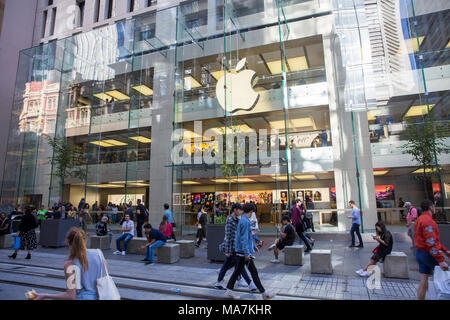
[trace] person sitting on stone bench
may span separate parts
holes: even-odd
[[[146,236],[149,243],[147,245],[141,246],[141,249],[146,249],[145,258],[141,261],[145,262],[145,265],[153,264],[154,258],[154,250],[166,244],[166,237],[157,229],[152,228],[151,224],[145,224],[144,227],[145,236]]]
[[[375,266],[378,261],[384,262],[386,256],[391,253],[393,246],[393,237],[391,233],[387,230],[385,225],[383,221],[378,221],[375,225],[376,233],[377,234],[371,237],[380,244],[373,250],[373,254],[368,264],[365,268],[357,270],[356,273],[362,276],[370,276],[370,273],[367,271],[370,266]]]
[[[269,248],[269,250],[274,250],[274,253],[275,259],[270,261],[273,263],[279,263],[279,259],[278,258],[279,254],[278,250],[283,250],[285,246],[290,246],[294,244],[295,240],[295,231],[293,226],[292,226],[290,218],[286,215],[282,217],[282,227],[278,225],[278,229],[280,233],[281,237],[275,240],[274,244],[272,244]]]
[[[117,249],[114,253],[115,255],[119,255],[120,254],[125,255],[128,243],[134,236],[134,222],[130,220],[130,216],[127,214],[125,214],[125,220],[122,225],[122,228],[123,234],[116,239],[116,245]],[[121,251],[121,240],[124,240],[124,247],[123,251]]]
[[[5,212],[1,212],[3,213],[0,213],[0,235],[4,235],[12,233],[11,232],[11,220],[7,218],[7,216]]]
[[[111,231],[112,230],[108,229],[108,218],[107,216],[103,216],[101,219],[101,221],[96,224],[96,235],[99,236],[109,236],[109,249],[111,249],[112,236],[113,236]]]

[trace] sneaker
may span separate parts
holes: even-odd
[[[227,289],[225,293],[224,292],[225,297],[237,300],[238,299],[240,299],[240,296],[234,294],[232,290]]]
[[[360,276],[364,277],[368,277],[371,275],[366,271],[362,270],[359,274]]]
[[[362,245],[364,244],[360,244],[357,246],[355,247],[361,248],[365,247]]]
[[[279,263],[280,262],[279,259],[274,259],[269,262],[275,263]]]
[[[268,249],[269,251],[273,250],[276,246],[276,244],[272,244]]]
[[[127,252],[123,251],[120,253],[124,256],[127,254],[125,253]]]
[[[151,261],[147,261],[143,264],[148,265],[150,265],[155,264]]]
[[[355,271],[358,275],[362,275],[361,274],[363,271],[363,269],[360,269]]]
[[[256,292],[258,289],[252,280],[250,284],[248,287],[251,292]]]
[[[213,286],[215,287],[213,288],[220,289],[225,289],[225,287],[223,281],[223,280],[219,282],[216,282]]]
[[[120,255],[121,253],[121,251],[116,251],[112,254],[116,255]]]
[[[141,260],[143,262],[150,261],[145,258]]]
[[[262,293],[262,297],[264,301],[265,300],[272,299],[275,295],[275,294],[265,291],[266,292]]]
[[[236,282],[237,285],[241,287],[247,287],[248,285],[246,281],[242,278]]]

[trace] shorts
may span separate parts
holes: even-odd
[[[276,245],[277,249],[282,250],[286,247],[284,246],[289,246],[293,244],[290,244],[283,240],[279,241]]]
[[[377,253],[376,253],[372,255],[371,260],[372,260],[376,263],[380,261],[383,262],[385,257],[382,256]]]
[[[416,259],[419,265],[419,271],[420,273],[429,275],[433,275],[435,265],[436,266],[440,264],[431,256],[431,255],[426,252],[416,249]]]

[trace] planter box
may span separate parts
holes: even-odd
[[[74,219],[61,220],[63,219],[51,219],[49,220],[44,220],[41,222],[40,233],[40,245],[48,247],[61,247],[66,246],[66,235],[69,230],[73,227],[79,227],[79,222]]]
[[[209,224],[207,227],[207,259],[213,261],[225,261],[225,255],[219,251],[219,245],[224,241],[225,231],[225,225],[221,225]]]

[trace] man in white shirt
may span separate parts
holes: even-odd
[[[125,255],[128,242],[133,238],[134,234],[134,223],[130,218],[129,214],[125,214],[125,220],[122,225],[122,228],[123,234],[116,239],[116,245],[117,249],[114,253],[115,255],[119,255],[120,254]],[[121,249],[121,240],[124,240],[124,247],[123,252]]]

